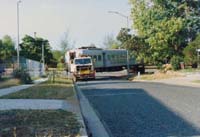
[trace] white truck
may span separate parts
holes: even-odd
[[[87,56],[78,56],[77,57],[76,52],[70,51],[68,51],[65,56],[66,63],[67,69],[67,71],[72,73],[73,79],[76,83],[77,80],[82,80],[95,79],[95,72],[93,63],[91,57]]]

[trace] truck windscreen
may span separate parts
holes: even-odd
[[[75,59],[75,64],[90,64],[91,63],[91,59],[87,58],[85,59]]]

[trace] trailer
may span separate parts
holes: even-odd
[[[120,70],[126,69],[129,67],[131,72],[141,71],[139,72],[144,73],[144,66],[145,65],[136,63],[136,61],[134,57],[128,57],[128,51],[125,49],[104,49],[93,47],[82,47],[80,48],[68,51],[65,56],[66,59],[66,63],[69,64],[68,62],[70,62],[70,58],[74,58],[82,56],[86,56],[91,57],[95,71],[98,72],[121,71]],[[68,67],[68,68],[70,72],[70,67]]]

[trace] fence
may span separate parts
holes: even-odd
[[[37,61],[32,60],[21,57],[20,58],[20,68],[26,69],[30,75],[30,76],[35,77],[37,77],[41,75],[42,71],[42,63],[41,63]],[[13,59],[5,60],[0,60],[0,75],[3,75],[8,77],[11,76],[15,68],[16,70],[17,66],[17,58],[15,57],[11,58]]]

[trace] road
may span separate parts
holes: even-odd
[[[101,78],[95,81],[83,81],[77,83],[80,88],[91,104],[99,117],[103,122],[109,133],[111,137],[167,137],[171,136],[175,137],[184,136],[200,136],[200,88],[195,88],[179,86],[161,84],[153,83],[131,82],[125,80],[109,79],[109,77]]]

